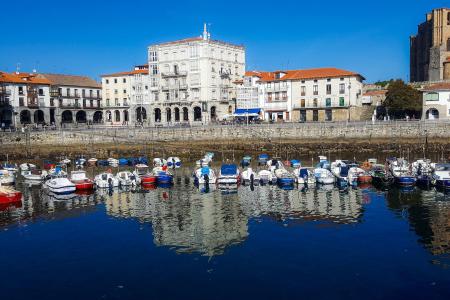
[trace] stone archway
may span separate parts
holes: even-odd
[[[73,121],[73,116],[71,111],[67,110],[65,112],[64,110],[61,116],[61,122],[64,123],[72,123]]]
[[[211,121],[216,121],[217,117],[216,108],[215,106],[212,106],[210,110],[210,117]]]
[[[115,110],[114,114],[115,116],[115,122],[120,122],[121,117],[120,116],[120,112],[119,110]]]
[[[147,115],[146,110],[144,107],[138,107],[136,110],[136,120],[139,122],[143,122],[147,119]]]
[[[177,106],[175,109],[174,107],[174,118],[175,122],[179,122],[180,120],[180,110]]]
[[[156,123],[160,123],[161,121],[161,109],[157,108],[155,108],[154,111],[154,122]]]
[[[426,119],[429,120],[435,120],[439,119],[439,112],[438,110],[434,108],[431,108],[426,111]]]
[[[86,123],[87,121],[86,112],[81,110],[77,112],[75,118],[77,123]]]
[[[129,115],[128,110],[124,110],[126,111],[123,111],[123,118],[124,122],[129,122]]]
[[[23,124],[30,124],[31,122],[31,114],[29,110],[23,110],[20,114],[20,123]]]
[[[202,121],[202,112],[200,107],[196,106],[195,108],[194,106],[194,121]]]
[[[189,120],[189,112],[187,107],[183,107],[183,121],[184,121],[188,122]]]
[[[93,116],[93,123],[102,123],[103,119],[103,113],[100,111],[96,111]]]
[[[36,110],[34,113],[34,123],[37,124],[41,124],[45,123],[44,112],[41,110]]]

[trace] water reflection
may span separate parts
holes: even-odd
[[[392,189],[386,192],[388,207],[392,209],[398,216],[407,219],[411,227],[419,237],[419,242],[423,244],[432,254],[437,255],[446,254],[450,253],[450,200],[449,196],[438,192],[434,190],[423,190],[414,188],[407,191],[396,189]]]
[[[223,254],[227,248],[245,241],[249,235],[252,220],[260,220],[264,219],[290,226],[299,226],[308,222],[320,222],[335,226],[362,223],[366,205],[376,198],[385,198],[388,208],[398,217],[407,220],[423,245],[433,254],[441,254],[450,253],[450,204],[448,197],[433,190],[423,191],[416,188],[409,190],[391,189],[384,192],[377,192],[370,186],[342,191],[332,187],[287,190],[283,190],[275,186],[260,186],[254,187],[244,186],[226,191],[220,188],[194,187],[188,171],[178,173],[171,188],[154,186],[139,190],[101,190],[89,195],[80,195],[58,196],[45,193],[39,187],[20,184],[16,187],[24,193],[23,203],[0,213],[0,226],[7,226],[25,220],[34,220],[38,218],[57,220],[103,209],[103,204],[107,214],[113,218],[124,219],[134,219],[143,224],[151,224],[154,243],[159,246],[169,247],[178,253],[198,253],[208,256]]]

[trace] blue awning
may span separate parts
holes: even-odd
[[[234,115],[239,116],[255,115],[259,115],[259,114],[261,110],[260,108],[254,108],[250,109],[236,109],[234,113]]]

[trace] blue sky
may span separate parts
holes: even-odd
[[[333,66],[359,72],[365,76],[368,82],[392,78],[409,79],[409,36],[415,33],[419,23],[424,21],[425,13],[433,8],[450,6],[449,0],[425,0],[333,1],[329,0],[315,1],[234,1],[178,1],[128,1],[117,3],[113,1],[54,1],[48,0],[26,1],[5,1],[2,5],[0,52],[0,70],[13,72],[19,62],[23,71],[31,71],[34,67],[40,72],[48,72],[87,75],[97,78],[102,74],[130,69],[133,65],[146,62],[148,44],[201,35],[203,22],[210,23],[212,38],[245,45],[247,52],[247,70],[295,69]]]

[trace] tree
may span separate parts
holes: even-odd
[[[389,83],[388,91],[383,105],[388,111],[389,115],[393,115],[395,117],[406,117],[407,114],[410,117],[420,118],[421,114],[422,106],[422,100],[421,93],[414,88],[406,84],[402,80],[398,79]]]

